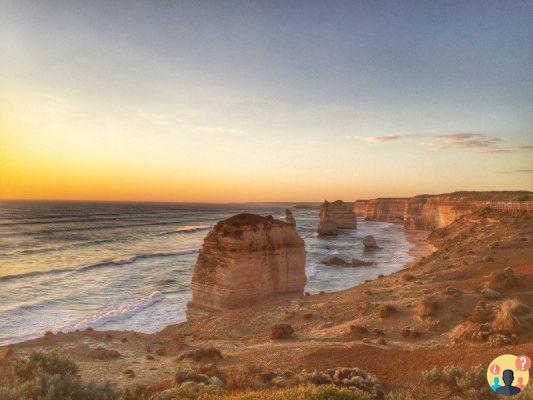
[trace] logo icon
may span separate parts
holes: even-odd
[[[512,396],[519,393],[524,390],[529,380],[529,369],[531,366],[531,359],[525,355],[518,356],[507,354],[495,358],[490,364],[487,370],[487,380],[490,387],[496,394],[506,396]]]

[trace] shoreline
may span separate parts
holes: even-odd
[[[421,230],[411,231],[405,230],[408,236],[408,240],[414,245],[409,251],[409,255],[414,258],[410,262],[406,263],[402,269],[402,270],[406,269],[410,267],[423,258],[428,256],[432,253],[431,246],[428,240],[428,238],[432,231],[425,231]]]

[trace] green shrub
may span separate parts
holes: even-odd
[[[118,400],[118,393],[108,384],[101,385],[93,382],[88,383],[76,376],[78,369],[77,365],[71,361],[57,356],[38,352],[34,352],[27,358],[13,361],[12,366],[14,373],[13,380],[0,384],[0,400]]]
[[[220,394],[204,393],[199,396],[197,400],[371,400],[372,397],[359,391],[342,388],[338,388],[334,386],[329,385],[327,386],[303,386],[287,389],[277,390],[271,391],[267,390],[238,394]]]
[[[422,379],[431,384],[437,384],[447,389],[451,394],[457,396],[453,398],[468,400],[482,400],[495,399],[496,395],[492,391],[488,385],[486,379],[486,370],[481,366],[476,366],[469,369],[465,369],[450,365],[443,368],[436,367],[431,370],[422,373]]]
[[[44,373],[52,375],[59,375],[63,377],[67,375],[75,375],[78,371],[76,364],[67,359],[57,357],[57,356],[39,352],[33,352],[28,359],[18,360],[14,366],[14,371],[17,377],[23,382],[28,381],[34,378],[40,373]]]

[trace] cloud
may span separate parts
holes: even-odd
[[[371,142],[378,143],[385,143],[391,141],[397,140],[403,137],[404,136],[396,135],[386,135],[382,136],[379,136],[367,137],[367,140]]]
[[[520,169],[518,170],[499,171],[495,171],[494,173],[499,174],[517,174],[524,173],[528,174],[529,173],[533,173],[533,169]]]
[[[502,139],[497,137],[490,137],[482,134],[464,133],[450,133],[452,134],[437,135],[436,137],[440,144],[441,149],[453,148],[484,149],[490,148],[502,142]]]
[[[517,152],[519,151],[533,149],[533,145],[522,144],[514,145],[506,145],[503,139],[499,137],[490,136],[483,134],[463,132],[457,133],[450,133],[434,135],[424,134],[388,135],[366,137],[366,140],[374,143],[383,144],[392,141],[413,137],[429,139],[429,145],[435,145],[439,148],[444,150],[449,149],[468,149],[481,154],[501,154]]]

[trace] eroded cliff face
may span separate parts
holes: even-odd
[[[339,229],[356,229],[356,216],[353,203],[346,203],[340,200],[338,200],[331,203],[325,200],[321,208],[320,212],[319,235],[321,231],[320,227],[325,227],[327,226],[332,228],[334,224]]]
[[[407,204],[410,198],[378,198],[369,200],[366,203],[365,219],[370,220],[392,222],[403,222]]]
[[[258,302],[265,298],[285,295],[302,296],[306,282],[304,241],[290,224],[275,219],[271,216],[266,217],[250,214],[238,214],[217,224],[205,238],[196,263],[192,280],[192,300],[188,305],[188,314],[189,318],[200,312],[245,307]]]
[[[353,210],[357,217],[365,218],[366,216],[366,211],[368,200],[358,200],[354,203]]]
[[[499,192],[458,192],[436,195],[422,195],[411,198],[379,198],[366,201],[366,219],[371,220],[393,222],[403,222],[405,229],[410,230],[433,230],[447,226],[464,215],[475,211],[486,206],[486,202],[502,202],[516,201],[529,196],[528,192],[510,192],[503,191]]]

